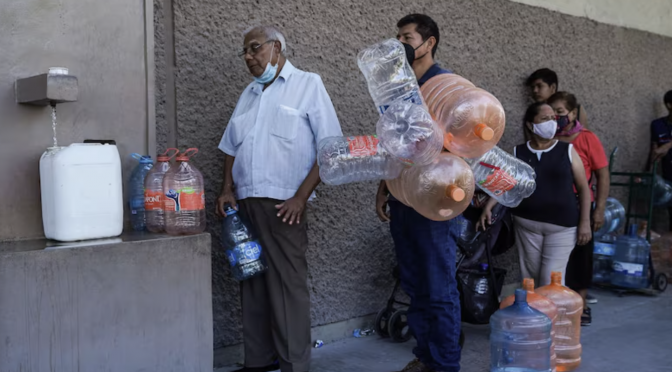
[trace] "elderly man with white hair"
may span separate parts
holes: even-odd
[[[243,372],[258,372],[280,370],[284,372],[307,372],[309,368],[311,350],[310,297],[307,282],[308,270],[306,256],[308,241],[306,223],[306,202],[314,197],[314,190],[320,182],[319,171],[316,162],[316,146],[323,138],[343,135],[334,107],[319,75],[297,69],[285,57],[285,37],[277,28],[269,26],[253,28],[245,33],[241,54],[254,81],[243,91],[218,147],[226,154],[222,189],[217,205],[219,215],[223,215],[227,205],[233,207],[238,203],[241,211],[252,223],[259,236],[269,268],[265,275],[241,282],[241,292],[245,361]]]

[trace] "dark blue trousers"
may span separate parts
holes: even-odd
[[[395,200],[389,202],[391,217],[390,227],[395,246],[400,273],[402,289],[411,297],[411,304],[407,315],[408,324],[416,339],[417,345],[413,352],[420,361],[428,367],[440,372],[458,372],[461,353],[459,342],[461,324],[459,296],[456,278],[456,243],[459,232],[455,219],[443,222],[432,221],[422,216],[414,210]]]

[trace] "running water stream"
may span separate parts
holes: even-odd
[[[51,105],[52,111],[51,117],[52,119],[53,141],[54,143],[53,147],[58,147],[56,130],[57,126],[56,106],[57,105],[53,104]]]

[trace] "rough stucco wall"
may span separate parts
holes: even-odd
[[[338,113],[345,135],[373,133],[377,115],[355,60],[357,52],[368,45],[396,34],[396,21],[409,12],[431,14],[440,26],[442,34],[437,60],[491,92],[501,100],[507,115],[507,129],[500,147],[509,150],[522,140],[520,121],[528,102],[523,84],[525,77],[536,68],[550,67],[560,75],[560,88],[575,92],[588,111],[591,128],[600,136],[608,152],[616,145],[621,146],[616,170],[637,170],[643,167],[648,149],[648,122],[662,114],[661,94],[672,86],[672,70],[665,68],[662,62],[672,60],[672,39],[637,31],[624,29],[503,0],[418,1],[412,6],[397,4],[392,11],[383,2],[342,0],[330,1],[291,0],[280,5],[274,3],[203,0],[184,0],[175,3],[176,84],[179,145],[183,148],[195,146],[202,150],[193,161],[203,172],[207,182],[207,205],[211,212],[220,186],[223,156],[216,147],[242,90],[251,80],[242,61],[235,55],[242,43],[241,32],[251,24],[272,23],[283,28],[287,35],[289,59],[298,67],[321,75]],[[382,306],[392,285],[391,272],[395,260],[387,225],[378,222],[374,212],[374,182],[336,187],[319,186],[317,200],[309,209],[311,246],[309,252],[313,325],[325,324],[375,312]],[[240,341],[239,303],[237,285],[229,276],[226,262],[217,245],[213,242],[213,296],[216,348]],[[518,279],[517,256],[512,252],[498,259],[500,265],[510,269],[509,282]],[[216,243],[219,220],[211,213],[208,220]]]
[[[164,11],[163,0],[155,0],[153,5],[154,9],[154,27],[155,47],[154,51],[155,55],[155,74],[156,82],[155,86],[156,92],[156,111],[155,115],[156,125],[156,133],[157,151],[162,152],[165,148],[168,140],[166,118],[166,75],[167,71],[166,64],[166,52],[165,33],[171,30],[166,31],[164,25],[164,20],[165,16]]]

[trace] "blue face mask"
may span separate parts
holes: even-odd
[[[271,64],[274,47],[273,45],[271,52],[271,55],[269,60],[263,73],[258,77],[254,77],[255,81],[262,84],[266,84],[272,81],[275,78],[278,68],[279,59],[275,66],[271,65]]]

